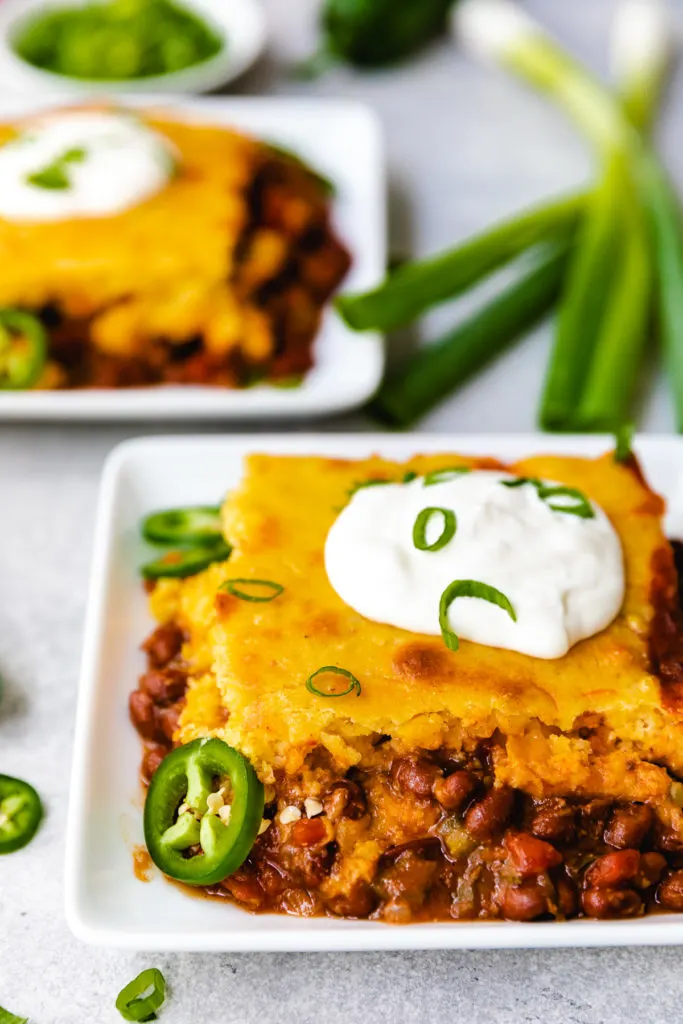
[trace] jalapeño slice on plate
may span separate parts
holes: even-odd
[[[34,788],[24,781],[5,775],[0,775],[0,855],[12,853],[26,846],[33,838],[43,817],[43,808],[40,798]]]
[[[139,570],[145,579],[154,580],[165,578],[185,578],[197,574],[216,562],[225,561],[230,555],[232,548],[224,540],[220,539],[215,543],[184,549],[168,551],[158,558],[143,565]]]
[[[141,528],[144,539],[153,544],[199,544],[210,543],[222,538],[220,514],[220,506],[190,506],[158,511],[146,517],[143,521]]]
[[[21,390],[31,388],[38,380],[45,366],[47,351],[46,335],[42,323],[35,316],[18,310],[8,309],[0,309],[0,390]]]
[[[236,750],[217,738],[196,740],[175,750],[165,758],[153,776],[148,791],[144,814],[144,834],[149,853],[156,866],[169,877],[189,885],[205,886],[218,883],[238,869],[251,851],[261,825],[264,806],[264,789],[250,763]],[[232,796],[231,811],[226,820],[211,811],[209,797],[224,786],[229,788]]]

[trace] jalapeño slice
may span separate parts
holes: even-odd
[[[250,763],[236,750],[217,738],[196,740],[175,750],[165,758],[153,776],[148,791],[144,814],[144,834],[149,853],[156,866],[169,877],[189,885],[204,886],[218,883],[238,869],[251,851],[261,825],[264,806],[264,789]],[[208,798],[216,789],[228,784],[232,794],[231,811],[227,821],[209,810]]]
[[[214,542],[222,538],[222,533],[219,506],[190,506],[159,511],[148,516],[144,520],[141,528],[144,539],[153,544],[201,544]]]
[[[0,855],[12,853],[24,847],[33,839],[43,816],[43,809],[41,801],[35,789],[25,781],[4,775],[0,775]]]
[[[225,561],[229,556],[232,550],[230,546],[221,539],[215,543],[192,548],[168,551],[163,555],[156,559],[143,565],[139,571],[145,579],[154,580],[165,578],[185,578],[197,574],[216,562]]]
[[[38,380],[46,363],[47,347],[46,335],[42,323],[35,316],[18,310],[8,309],[0,309],[0,390],[17,390],[30,389]]]

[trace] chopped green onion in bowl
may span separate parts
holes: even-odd
[[[113,81],[146,78],[174,73],[197,65],[216,56],[226,46],[223,37],[216,29],[193,12],[172,0],[107,0],[107,2],[91,2],[81,6],[49,6],[20,23],[10,42],[15,53],[26,62],[42,70],[78,79],[98,81]]]

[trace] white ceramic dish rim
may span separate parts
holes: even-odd
[[[317,918],[302,920],[275,915],[254,916],[239,911],[242,926],[226,923],[225,930],[205,930],[200,923],[187,928],[169,929],[162,921],[140,931],[93,918],[83,894],[88,816],[89,780],[96,755],[96,700],[98,692],[98,668],[107,627],[107,592],[117,550],[115,510],[128,469],[138,459],[211,457],[217,463],[256,450],[282,454],[318,453],[340,457],[361,458],[373,452],[384,452],[388,457],[407,458],[411,453],[450,450],[491,454],[510,459],[541,451],[592,456],[608,449],[613,442],[607,437],[550,437],[542,435],[317,435],[304,434],[227,437],[176,437],[150,438],[124,442],[111,453],[104,468],[97,519],[79,693],[66,849],[66,915],[70,928],[79,939],[90,944],[142,950],[185,951],[345,951],[454,948],[520,948],[683,944],[683,915],[664,915],[626,921],[577,921],[521,924],[508,922],[459,922],[398,927],[369,922],[354,922]],[[655,485],[663,490],[676,467],[681,467],[675,485],[668,488],[667,496],[673,504],[668,523],[669,534],[683,535],[683,438],[645,435],[634,445]],[[194,906],[206,903],[185,897]],[[235,908],[219,907],[226,915]],[[136,646],[140,637],[129,638]]]
[[[10,88],[14,82],[18,90],[32,89],[45,94],[62,91],[77,95],[96,93],[198,93],[224,85],[242,75],[256,60],[264,49],[267,35],[265,12],[260,0],[232,0],[228,3],[219,3],[214,0],[182,0],[184,6],[214,26],[222,37],[223,45],[215,56],[199,64],[168,74],[121,81],[78,79],[41,69],[24,60],[12,46],[13,35],[35,14],[48,8],[83,6],[91,0],[52,0],[47,4],[42,0],[3,0],[0,10],[0,80],[4,79]]]
[[[315,364],[299,388],[289,390],[268,385],[240,390],[207,387],[173,386],[121,389],[0,393],[0,420],[127,421],[224,420],[300,419],[329,416],[364,404],[378,388],[384,369],[384,340],[374,332],[354,334],[329,307],[315,343]],[[120,98],[128,107],[167,108],[175,115],[200,122],[232,125],[295,148],[341,186],[332,214],[339,232],[355,260],[343,288],[356,291],[371,287],[384,276],[386,265],[386,170],[381,126],[375,113],[364,104],[346,100],[289,98],[139,96],[131,95]],[[0,97],[0,117],[18,117],[73,101],[73,95],[51,95],[40,101]]]

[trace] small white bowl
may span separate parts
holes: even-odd
[[[140,79],[108,80],[79,79],[43,70],[27,62],[16,53],[12,45],[22,27],[41,12],[51,8],[86,6],[89,0],[35,0],[3,0],[0,4],[0,86],[6,91],[34,96],[58,93],[68,95],[152,93],[197,94],[215,89],[238,77],[251,66],[263,50],[266,39],[266,20],[261,0],[181,0],[182,5],[214,27],[223,38],[224,42],[220,52],[208,60],[180,71]]]

